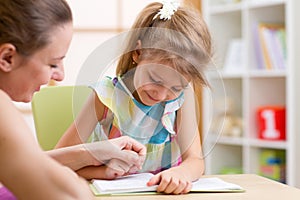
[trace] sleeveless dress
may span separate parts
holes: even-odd
[[[147,106],[137,101],[133,96],[120,77],[113,78],[107,77],[90,87],[96,92],[96,93],[101,102],[106,106],[103,119],[98,124],[95,129],[93,137],[95,141],[109,139],[127,135],[143,144],[147,147],[147,153],[145,162],[143,168],[140,172],[147,172],[156,173],[174,166],[178,166],[181,162],[181,156],[179,146],[177,142],[176,125],[175,126],[176,115],[176,111],[182,106],[184,99],[183,93],[177,98],[173,100],[151,106]]]

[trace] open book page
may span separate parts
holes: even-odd
[[[157,187],[158,186],[154,186],[148,187],[147,183],[154,174],[148,173],[139,173],[141,174],[136,174],[123,177],[112,180],[92,180],[92,189],[96,195],[115,194],[119,194],[145,192],[155,192]],[[210,178],[205,177],[193,182],[193,186],[191,192],[240,192],[244,191],[243,188],[235,184],[229,183],[224,181],[219,178],[214,177]]]
[[[190,191],[195,192],[217,192],[228,191],[226,192],[235,191],[243,191],[243,188],[238,185],[231,183],[226,182],[219,178],[213,177],[211,178],[201,178],[193,183],[192,190]]]
[[[142,192],[151,191],[156,191],[157,186],[150,186],[152,187],[147,186],[147,183],[153,175],[154,174],[148,173],[142,173],[140,174],[135,174],[122,177],[119,178],[114,180],[93,180],[92,183],[95,188],[99,193],[104,194],[122,193],[135,192],[139,192],[144,191]]]

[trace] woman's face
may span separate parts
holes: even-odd
[[[134,79],[134,85],[136,92],[133,94],[137,94],[136,98],[142,103],[149,106],[159,103],[172,100],[178,97],[188,85],[189,82],[186,77],[181,74],[168,65],[155,63],[148,61],[139,62],[135,72]]]
[[[72,37],[72,23],[69,23],[59,27],[51,33],[50,32],[51,38],[50,42],[47,46],[30,56],[25,58],[19,55],[19,61],[13,69],[7,76],[9,76],[6,83],[4,83],[9,85],[5,90],[14,101],[27,102],[31,101],[34,92],[39,91],[41,86],[46,84],[52,79],[58,81],[63,80],[64,76],[64,71],[63,60],[69,47]]]

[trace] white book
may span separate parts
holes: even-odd
[[[122,177],[112,180],[104,180],[94,179],[91,183],[91,187],[95,195],[114,195],[112,194],[127,195],[149,193],[155,194],[157,186],[158,185],[149,187],[147,183],[150,179],[154,175],[150,173],[141,173],[139,174],[135,174]],[[198,180],[192,183],[193,184],[191,192],[244,192],[244,189],[238,185],[231,183],[225,181],[219,178],[213,177],[208,177],[210,178],[205,177]]]

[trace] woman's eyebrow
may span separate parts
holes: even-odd
[[[66,57],[64,56],[60,56],[62,57],[53,58],[52,60],[62,60]]]

